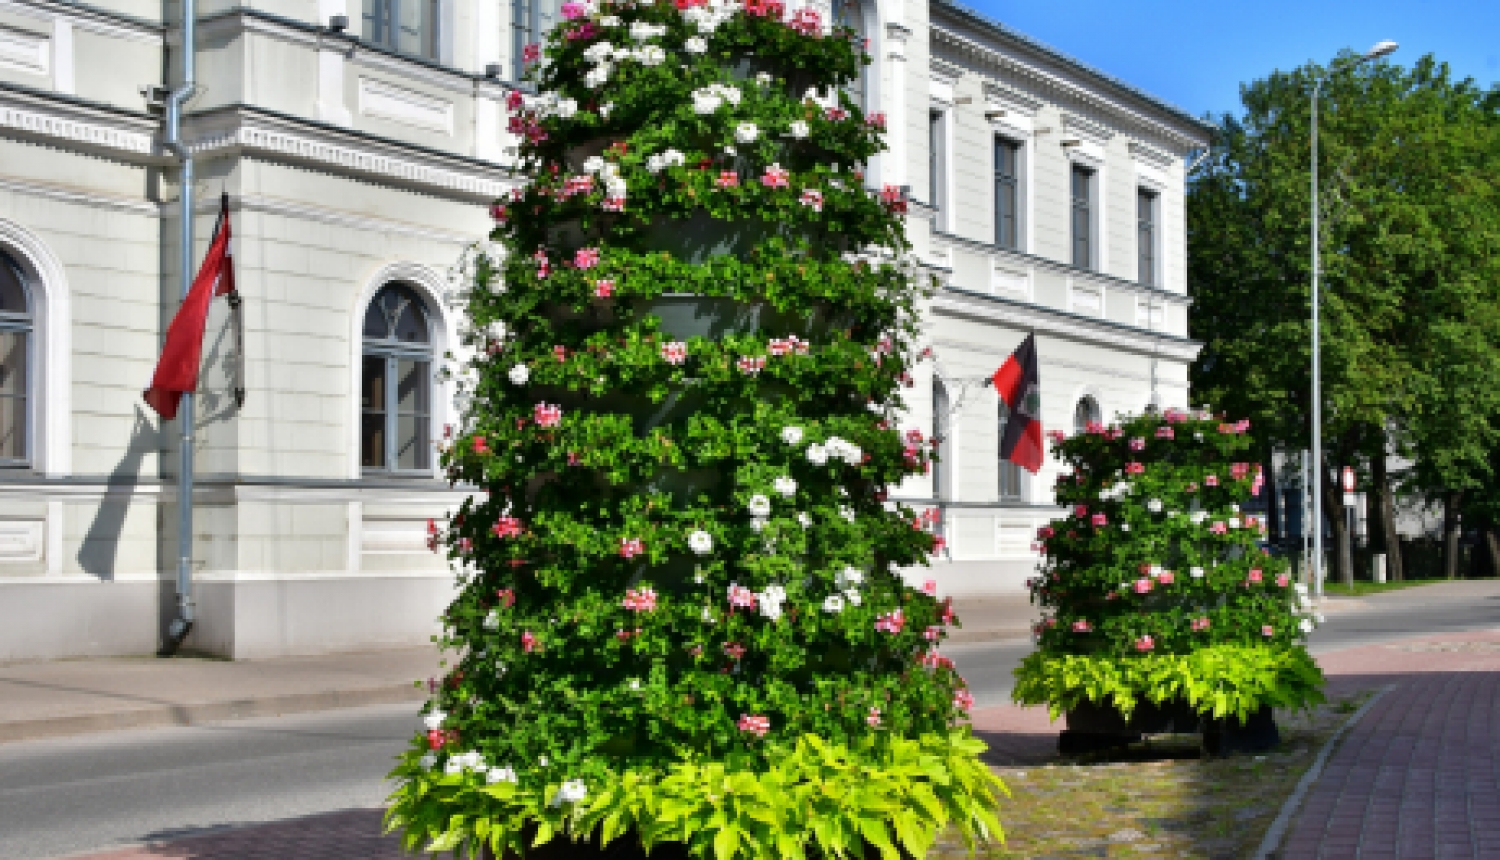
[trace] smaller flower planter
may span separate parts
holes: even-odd
[[[1279,734],[1271,707],[1267,706],[1253,713],[1243,722],[1236,718],[1216,719],[1202,716],[1184,700],[1178,699],[1159,704],[1143,701],[1138,704],[1128,721],[1112,705],[1087,702],[1065,714],[1067,728],[1059,734],[1059,752],[1064,755],[1080,755],[1120,748],[1139,741],[1147,734],[1202,734],[1204,750],[1212,755],[1264,752],[1279,743]]]
[[[481,860],[692,860],[692,856],[686,846],[680,843],[660,843],[647,855],[633,833],[625,833],[603,848],[593,844],[571,842],[564,837],[556,838],[544,846],[527,850],[524,856],[506,854],[497,859],[493,852],[486,848],[481,852]],[[881,855],[877,848],[868,844],[859,860],[878,860]],[[810,860],[827,860],[813,848],[809,848],[807,855]],[[904,860],[913,860],[907,852],[901,851],[899,856]],[[705,856],[712,857],[712,851]],[[855,860],[854,855],[846,855]]]

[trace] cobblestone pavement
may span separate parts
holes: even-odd
[[[1336,696],[1396,684],[1351,730],[1304,801],[1278,857],[1282,860],[1409,860],[1461,858],[1500,860],[1500,631],[1456,634],[1359,647],[1319,657]],[[379,810],[347,811],[178,839],[86,856],[83,860],[311,860],[351,857],[378,860],[401,858],[394,839],[379,836]],[[1050,723],[1044,709],[1001,706],[975,710],[975,731],[992,745],[987,758],[996,766],[1046,762],[1054,753],[1059,724]]]

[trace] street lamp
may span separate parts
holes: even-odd
[[[1398,43],[1386,39],[1375,45],[1361,57],[1334,64],[1316,79],[1311,97],[1311,140],[1312,304],[1312,453],[1313,513],[1311,526],[1313,530],[1314,594],[1321,599],[1323,592],[1323,520],[1321,491],[1323,482],[1323,464],[1321,454],[1321,408],[1319,299],[1320,277],[1320,237],[1318,191],[1318,101],[1322,85],[1333,72],[1347,65],[1355,65],[1388,55],[1398,49]]]

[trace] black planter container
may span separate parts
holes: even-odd
[[[593,844],[571,842],[564,838],[558,838],[541,847],[527,850],[524,856],[508,854],[498,860],[692,860],[686,847],[680,843],[661,843],[647,855],[632,833],[624,833],[602,849]],[[878,860],[880,853],[876,847],[867,845],[862,860]],[[481,860],[496,860],[495,855],[487,847],[481,854]],[[820,856],[813,849],[808,855],[811,860],[819,860]],[[905,860],[910,860],[910,855],[901,850],[900,856]]]
[[[1059,734],[1059,752],[1064,755],[1079,755],[1116,749],[1140,741],[1145,734],[1179,734],[1202,733],[1205,751],[1213,755],[1262,752],[1272,748],[1280,741],[1271,707],[1264,707],[1242,722],[1235,718],[1218,720],[1202,717],[1184,700],[1172,700],[1159,704],[1144,701],[1138,704],[1128,721],[1112,706],[1087,701],[1066,714],[1066,729]]]

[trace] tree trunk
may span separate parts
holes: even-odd
[[[1339,474],[1336,469],[1331,479],[1326,476],[1323,484],[1324,494],[1324,515],[1331,531],[1338,579],[1352,589],[1354,578],[1351,539],[1345,510]]]
[[[1489,571],[1489,577],[1500,577],[1500,533],[1497,533],[1497,528],[1493,525],[1485,531],[1486,544],[1488,549]]]
[[[1457,579],[1459,546],[1461,531],[1461,508],[1463,491],[1445,491],[1444,502],[1444,541],[1443,558],[1445,575],[1448,580]]]
[[[1394,507],[1393,490],[1390,483],[1384,452],[1372,459],[1372,489],[1378,509],[1378,518],[1387,560],[1387,570],[1390,581],[1404,581],[1404,574],[1401,553],[1400,536],[1397,530]]]

